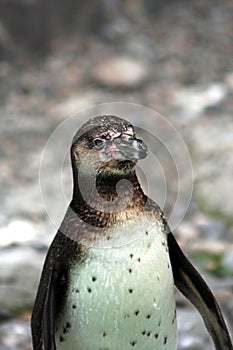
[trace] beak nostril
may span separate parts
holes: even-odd
[[[139,149],[140,150],[147,152],[148,151],[148,147],[147,146],[142,140],[138,139],[137,140],[137,141]]]

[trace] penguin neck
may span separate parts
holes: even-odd
[[[139,215],[145,207],[146,199],[147,198],[143,192],[134,169],[126,173],[114,171],[110,173],[99,173],[91,175],[83,174],[77,170],[73,172],[74,181],[73,196],[71,203],[71,207],[83,221],[98,227],[110,227],[116,225],[123,224],[125,220],[132,219]]]

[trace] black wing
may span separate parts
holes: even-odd
[[[77,244],[59,231],[58,232],[48,252],[44,265],[39,285],[35,302],[33,309],[31,322],[33,349],[36,350],[56,350],[55,339],[55,321],[62,309],[65,300],[68,283],[68,270],[71,256],[76,253],[77,248]]]
[[[216,350],[231,350],[233,349],[230,337],[218,304],[209,288],[200,275],[185,256],[176,241],[172,233],[168,233],[168,242],[170,258],[173,271],[175,285],[193,304],[199,311],[210,334],[215,345]]]
[[[77,259],[84,259],[85,251],[76,241],[59,231],[58,232],[49,249],[44,265],[39,285],[35,302],[33,309],[31,322],[33,350],[56,350],[55,337],[55,321],[63,311],[69,282],[69,273],[68,273],[73,257],[77,262]]]
[[[45,350],[56,350],[55,339],[55,286],[54,272],[52,268],[49,281],[45,300],[44,305],[42,321],[43,319],[43,332],[44,346]]]
[[[55,252],[55,248],[52,244],[48,252],[44,265],[38,289],[37,294],[32,313],[31,323],[32,333],[32,341],[34,350],[42,350],[43,348],[46,350],[55,350],[54,323],[54,309],[55,305],[54,294],[54,274],[55,276],[54,267],[55,269],[53,258]]]

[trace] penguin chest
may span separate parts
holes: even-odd
[[[56,342],[58,349],[95,350],[127,350],[131,349],[150,350],[175,350],[177,341],[176,314],[172,271],[167,247],[166,238],[159,230],[153,229],[157,232],[148,232],[135,242],[118,248],[98,249],[90,248],[88,258],[81,264],[74,264],[70,271],[70,284],[64,309],[62,314],[57,323]]]

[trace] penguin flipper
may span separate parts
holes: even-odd
[[[185,256],[180,248],[173,235],[169,232],[168,237],[168,244],[171,263],[173,272],[174,280],[176,286],[186,298],[190,300],[200,313],[209,332],[215,345],[216,350],[231,350],[233,349],[230,337],[220,309],[214,296],[205,282],[197,271]]]
[[[50,350],[55,350],[54,329],[53,325],[54,313],[54,293],[52,270],[48,277],[45,272],[49,272],[44,270],[41,278],[35,303],[33,309],[31,322],[33,350],[43,350],[41,349]]]
[[[54,312],[55,302],[54,298],[55,294],[54,279],[54,267],[52,263],[53,259],[52,253],[54,251],[50,248],[47,255],[44,265],[39,285],[35,302],[33,308],[31,320],[33,350],[56,350],[54,332],[54,326],[53,322],[54,318]],[[53,243],[53,246],[56,242],[56,237]]]
[[[46,350],[56,350],[55,339],[55,290],[54,275],[53,270],[52,270],[49,281],[47,293],[44,306],[43,315],[43,328],[44,348]]]

